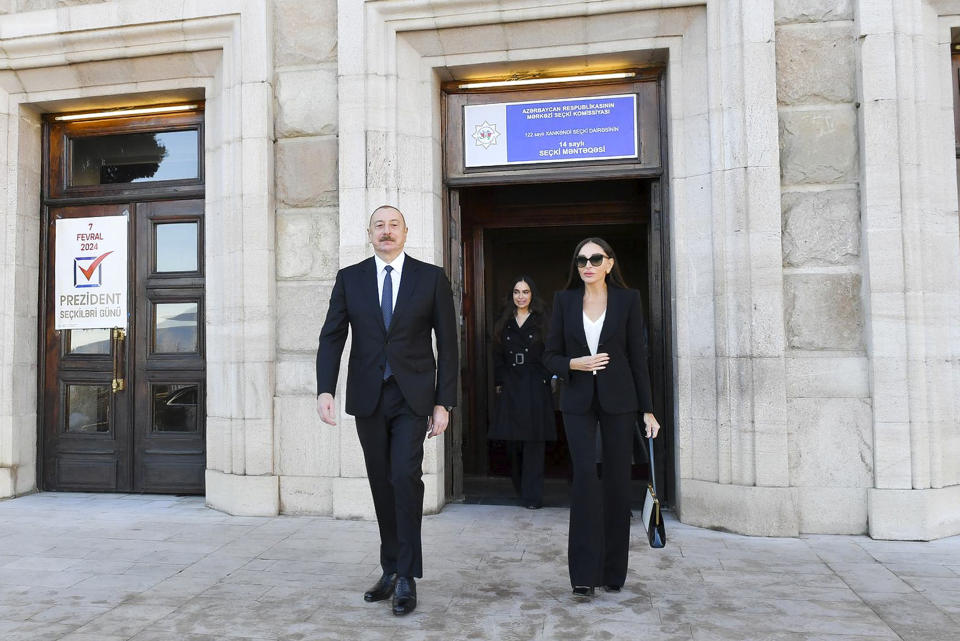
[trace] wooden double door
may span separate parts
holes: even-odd
[[[205,379],[203,224],[204,200],[186,199],[49,207],[45,211],[43,331],[44,355],[42,378],[41,453],[42,487],[47,490],[139,492],[195,494],[204,492],[205,448]],[[57,221],[74,218],[90,219],[92,226],[99,217],[127,216],[127,304],[125,328],[56,329],[55,268],[57,257]]]

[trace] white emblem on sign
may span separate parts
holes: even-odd
[[[486,150],[492,145],[497,144],[497,140],[500,135],[496,128],[496,125],[490,123],[485,120],[482,124],[476,125],[475,130],[472,136],[476,142],[476,146],[481,146]]]

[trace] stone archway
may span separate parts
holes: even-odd
[[[34,14],[35,20],[19,20],[5,34],[0,129],[5,135],[4,201],[0,205],[0,243],[0,272],[7,283],[0,311],[0,457],[0,498],[25,493],[36,489],[37,431],[37,249],[39,245],[40,113],[59,110],[121,106],[202,96],[206,99],[207,241],[205,252],[208,274],[207,356],[208,360],[207,503],[234,514],[277,514],[278,505],[277,477],[273,475],[272,429],[273,367],[275,345],[274,300],[273,180],[271,56],[268,11],[264,4],[238,0],[214,5],[138,2],[78,6]]]
[[[796,535],[799,526],[795,492],[789,488],[787,442],[776,88],[773,3],[749,5],[721,0],[700,3],[636,0],[613,3],[575,2],[546,8],[531,0],[514,0],[464,14],[453,0],[442,0],[427,7],[377,1],[340,5],[340,178],[341,230],[356,226],[355,216],[379,201],[397,201],[422,231],[408,241],[417,256],[442,263],[445,207],[440,158],[440,81],[482,65],[528,60],[535,66],[551,59],[578,60],[585,66],[594,54],[640,55],[654,49],[668,50],[669,182],[673,263],[675,383],[679,509],[683,521],[755,534]],[[443,505],[443,460],[438,442],[426,456],[427,511]],[[364,252],[358,238],[341,236],[341,265]],[[340,479],[344,491],[363,479]],[[723,509],[730,505],[752,505],[750,511]]]

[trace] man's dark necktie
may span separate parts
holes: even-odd
[[[393,311],[393,290],[391,273],[394,268],[387,264],[384,268],[385,274],[382,290],[381,303],[381,308],[385,329],[389,330]],[[386,380],[393,374],[388,360],[385,364],[383,379]]]

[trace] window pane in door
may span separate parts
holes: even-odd
[[[197,432],[197,408],[199,396],[199,386],[195,384],[151,384],[153,403],[153,432]]]
[[[65,330],[67,334],[67,351],[72,354],[87,354],[85,355],[98,354],[110,354],[110,329],[75,329],[73,330]]]
[[[156,272],[196,272],[198,267],[198,225],[195,221],[186,223],[165,223],[155,225]]]
[[[74,433],[101,433],[109,431],[109,409],[110,391],[107,385],[82,385],[68,384],[64,413],[66,420],[66,431]]]
[[[198,340],[197,334],[198,314],[198,302],[186,302],[184,303],[157,303],[153,306],[155,310],[154,321],[155,334],[154,339],[154,353],[190,353],[197,352]]]
[[[185,179],[195,179],[199,177],[198,130],[185,131],[115,134],[99,136],[76,137],[71,140],[71,186],[85,186]]]

